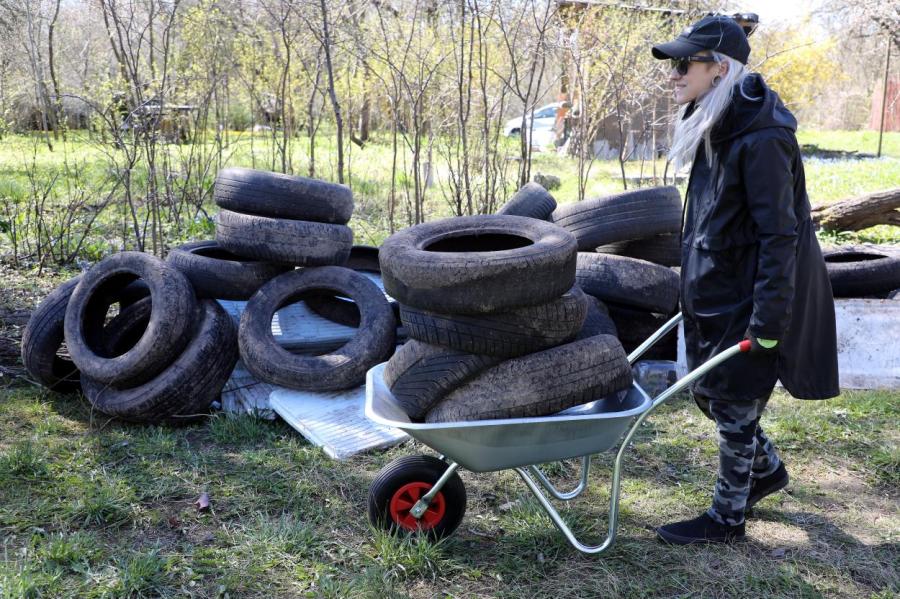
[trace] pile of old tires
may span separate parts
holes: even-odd
[[[618,337],[627,352],[631,352],[677,312],[679,287],[677,273],[669,268],[680,264],[681,199],[675,187],[645,188],[558,206],[552,196],[535,182],[521,188],[498,212],[550,221],[570,232],[578,244],[576,278],[581,289],[592,298],[589,318],[605,331]],[[676,360],[676,335],[673,331],[641,357],[647,359]]]
[[[384,360],[394,348],[396,331],[394,311],[377,285],[348,266],[372,269],[377,262],[377,249],[362,247],[351,261],[352,233],[347,224],[354,204],[348,187],[304,178],[231,167],[218,173],[214,190],[215,201],[222,209],[216,218],[216,240],[193,242],[171,250],[166,261],[138,252],[122,252],[103,259],[84,274],[59,286],[35,309],[22,337],[22,358],[27,371],[38,382],[55,391],[70,392],[80,388],[96,410],[125,420],[143,422],[182,422],[207,410],[229,377],[240,354],[248,370],[264,381],[298,389],[341,389],[361,384],[369,367]],[[307,299],[321,311],[357,320],[358,332],[346,345],[328,354],[313,356],[294,354],[276,344],[272,332],[272,316],[284,305]],[[238,325],[215,300],[249,300]]]
[[[629,388],[632,374],[622,344],[605,329],[595,305],[588,319],[591,301],[576,284],[577,245],[573,236],[555,225],[534,218],[506,215],[487,215],[446,219],[409,227],[389,237],[381,247],[380,262],[385,290],[400,303],[400,317],[409,338],[385,366],[384,379],[396,400],[414,421],[439,422],[538,416],[545,415]]]

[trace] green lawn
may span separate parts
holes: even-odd
[[[0,390],[0,535],[3,539],[0,585],[3,597],[572,597],[895,597],[900,590],[897,499],[900,492],[900,456],[896,423],[900,417],[900,393],[854,392],[828,402],[800,402],[778,393],[763,421],[793,474],[789,491],[761,502],[748,526],[749,541],[730,547],[667,547],[655,541],[651,528],[676,518],[693,516],[706,508],[714,478],[716,455],[713,426],[685,399],[661,410],[637,436],[624,476],[620,538],[610,554],[600,557],[583,557],[568,546],[511,472],[462,476],[468,491],[468,513],[457,534],[439,544],[387,536],[369,527],[365,514],[367,488],[378,469],[393,458],[427,450],[416,443],[342,462],[333,462],[282,423],[213,415],[205,424],[178,429],[121,425],[92,413],[82,397],[48,395],[30,387]],[[590,539],[603,536],[611,454],[596,461],[589,493],[562,512]],[[549,469],[555,480],[574,485],[578,464],[567,462]],[[193,503],[203,491],[209,494],[212,510],[201,514]]]

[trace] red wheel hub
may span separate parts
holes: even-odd
[[[445,514],[446,507],[443,492],[438,492],[432,499],[428,507],[420,519],[416,519],[410,512],[415,503],[432,488],[433,484],[422,482],[411,482],[399,488],[394,494],[391,499],[389,508],[391,517],[394,522],[403,528],[411,531],[432,529],[439,523]]]

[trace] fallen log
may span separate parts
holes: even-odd
[[[856,231],[881,224],[900,225],[900,188],[894,188],[844,200],[828,205],[821,205],[811,208],[812,218],[819,228],[835,231]]]

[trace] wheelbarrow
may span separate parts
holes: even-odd
[[[368,505],[369,518],[376,527],[392,531],[418,531],[436,539],[451,534],[460,523],[465,512],[466,492],[457,471],[463,467],[475,473],[514,469],[556,526],[576,549],[587,554],[602,554],[613,545],[617,532],[621,474],[624,456],[633,436],[650,413],[704,374],[738,353],[750,351],[750,341],[744,340],[713,357],[652,400],[636,382],[625,393],[564,410],[551,416],[442,423],[412,423],[382,380],[384,364],[373,367],[367,374],[365,415],[374,422],[402,430],[440,454],[436,457],[422,455],[399,458],[383,468],[371,484]],[[569,501],[577,497],[587,488],[591,456],[612,449],[625,433],[613,465],[606,539],[600,545],[589,545],[579,541],[543,491],[559,501]],[[538,465],[581,457],[580,483],[569,492],[558,491]],[[682,320],[682,314],[672,318],[627,357],[631,364]]]

